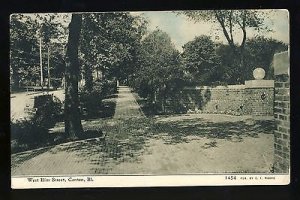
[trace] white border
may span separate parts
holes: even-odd
[[[105,176],[66,176],[40,176],[18,177],[12,177],[11,184],[12,189],[46,188],[83,188],[106,187],[148,187],[179,186],[203,186],[246,185],[288,185],[290,182],[290,174],[229,174],[219,175],[207,174],[205,175],[179,175],[157,176],[140,175],[128,176],[129,175],[121,176],[113,176],[109,175]],[[36,180],[34,183],[28,180],[32,178]]]

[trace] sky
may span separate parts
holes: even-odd
[[[176,48],[180,51],[182,51],[182,46],[189,41],[193,40],[196,36],[205,35],[209,35],[214,40],[218,42],[227,43],[225,37],[217,24],[206,22],[199,22],[195,23],[188,20],[185,16],[181,15],[177,15],[173,12],[165,11],[149,11],[145,12],[131,13],[135,15],[140,14],[144,16],[148,19],[149,25],[149,31],[159,29],[168,33],[172,40]],[[272,29],[272,32],[265,32],[261,33],[266,37],[276,39],[285,43],[289,44],[289,19],[287,10],[273,10],[269,15],[269,19],[266,19],[265,23]],[[254,37],[258,33],[253,30],[249,28],[247,31],[248,38]],[[237,32],[234,36],[238,44],[242,38],[242,34]]]
[[[171,38],[176,48],[180,51],[182,51],[182,46],[186,43],[193,40],[196,36],[205,35],[211,36],[212,40],[226,44],[228,43],[220,28],[219,24],[215,23],[205,22],[201,21],[196,23],[187,19],[184,15],[177,15],[171,11],[146,11],[144,12],[131,12],[132,15],[141,15],[147,19],[149,23],[148,30],[150,32],[154,30],[159,29],[166,32]],[[269,19],[265,19],[265,23],[274,31],[261,33],[264,37],[271,38],[281,41],[285,43],[289,44],[289,18],[287,10],[272,10],[268,16]],[[247,37],[250,38],[255,36],[257,32],[251,29],[247,29]],[[242,39],[242,34],[237,32],[233,37],[236,38],[235,42],[240,43]],[[61,21],[67,27],[70,20],[70,15],[67,15],[67,18]],[[259,12],[269,11],[271,10],[259,10]],[[36,18],[31,14],[25,14],[27,15]]]

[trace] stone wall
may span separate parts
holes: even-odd
[[[256,116],[273,116],[274,106],[274,80],[252,80],[248,81],[245,81],[245,101],[246,109],[245,113],[250,114]]]
[[[248,114],[259,116],[273,116],[274,95],[274,88],[250,88],[245,90],[245,98],[246,96],[245,103],[246,107],[245,108],[245,113]]]
[[[211,87],[205,86],[201,87],[187,88],[183,91],[185,98],[185,104],[187,108],[190,112],[197,111],[195,112],[212,113],[220,113],[238,115],[243,115],[244,111],[245,94],[244,85],[232,85],[228,86],[223,86]],[[195,92],[197,94],[190,95]],[[197,98],[194,97],[197,96]]]
[[[290,86],[289,69],[288,52],[283,52],[274,56],[274,63],[275,85],[275,94],[274,115],[275,119],[276,127],[274,131],[274,142],[275,140],[274,146],[275,150],[274,165],[274,171],[277,173],[288,173],[290,166]]]
[[[184,89],[183,94],[184,103],[189,112],[217,113],[223,114],[242,115],[250,115],[269,116],[273,116],[274,92],[274,81],[270,80],[254,80],[252,81],[246,81],[245,85],[234,85],[211,87],[206,86],[198,87],[190,87]]]

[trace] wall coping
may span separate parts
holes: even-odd
[[[245,85],[228,85],[226,86],[203,86],[187,87],[183,88],[186,89],[197,89],[195,90],[204,89],[244,89],[245,87]]]
[[[243,90],[241,89],[252,88],[274,88],[274,80],[249,80],[244,82],[246,83],[244,84],[236,85],[218,86],[200,86],[188,87],[184,87],[184,89],[191,90],[212,89],[210,90],[218,89],[216,90],[222,89],[226,90],[230,89]]]
[[[274,88],[274,80],[248,80],[250,81],[245,81],[245,88]]]

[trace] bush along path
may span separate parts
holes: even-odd
[[[165,116],[157,116],[150,118],[145,118],[128,87],[119,87],[115,114],[113,118],[98,119],[83,121],[83,128],[97,127],[107,133],[105,139],[95,138],[70,142],[51,147],[12,155],[12,176],[27,175],[96,174],[170,174],[226,172],[270,172],[273,161],[273,146],[272,121],[259,121],[251,120],[239,116],[198,114]]]

